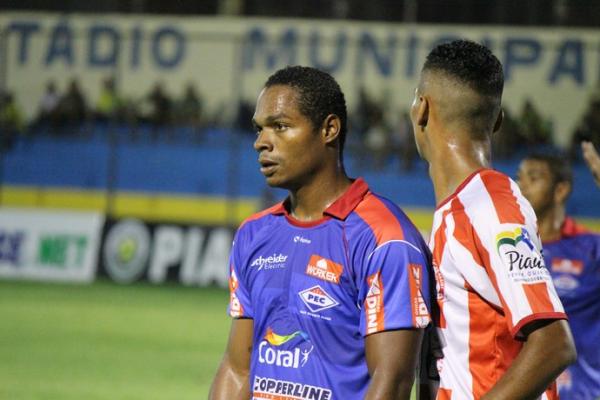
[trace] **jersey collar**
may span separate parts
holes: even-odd
[[[567,237],[576,236],[580,234],[590,233],[585,227],[576,223],[574,219],[570,217],[566,217],[561,227],[561,237]]]
[[[308,223],[310,225],[315,225],[324,221],[332,217],[341,220],[345,220],[348,216],[362,200],[369,191],[368,184],[361,178],[355,179],[347,190],[323,212],[323,218],[320,220]],[[278,204],[272,209],[271,214],[276,215],[285,215],[289,220],[293,220],[293,222],[303,225],[308,224],[303,222],[295,220],[289,213],[289,197]]]

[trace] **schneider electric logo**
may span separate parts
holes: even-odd
[[[258,271],[265,269],[265,270],[280,269],[285,268],[285,263],[288,257],[289,256],[281,254],[274,253],[273,255],[266,257],[260,256],[252,261],[250,265],[252,267],[258,267]]]

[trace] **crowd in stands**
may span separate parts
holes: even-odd
[[[169,138],[170,127],[177,126],[191,127],[197,138],[201,139],[203,128],[209,126],[232,127],[242,131],[252,131],[251,121],[255,105],[246,101],[241,101],[235,113],[226,113],[226,105],[215,111],[212,117],[206,114],[201,94],[192,82],[186,85],[178,98],[168,94],[162,81],[156,82],[147,94],[137,99],[127,97],[121,94],[113,77],[107,77],[101,83],[101,89],[95,105],[88,100],[77,79],[72,79],[62,94],[54,81],[48,82],[38,105],[38,112],[33,121],[27,122],[14,94],[10,92],[0,92],[0,119],[1,145],[3,149],[10,148],[18,135],[46,134],[61,136],[74,136],[84,131],[90,122],[112,122],[133,127],[142,125],[149,126],[152,138],[157,139],[161,134]],[[361,167],[375,169],[385,168],[392,159],[399,159],[401,171],[410,171],[418,158],[408,110],[391,108],[388,94],[376,99],[364,88],[360,87],[354,107],[349,114],[348,151],[357,155]],[[526,99],[517,112],[505,107],[503,123],[500,132],[493,137],[495,158],[506,159],[515,156],[516,151],[530,151],[541,146],[554,147],[552,121],[538,110],[531,99]],[[600,148],[600,93],[590,99],[587,109],[572,136],[569,153],[573,159],[578,158],[580,141],[590,141]],[[136,130],[131,129],[131,135],[135,140]]]

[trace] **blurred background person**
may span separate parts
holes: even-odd
[[[573,187],[573,175],[567,157],[547,154],[534,154],[527,157],[521,162],[518,173],[518,182],[523,194],[534,208],[538,221],[538,228],[543,244],[543,254],[545,263],[552,275],[555,287],[568,316],[578,355],[577,361],[569,367],[557,380],[561,400],[596,400],[600,395],[600,352],[598,348],[600,341],[600,235],[588,231],[566,214],[566,204]]]

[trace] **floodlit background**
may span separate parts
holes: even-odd
[[[311,65],[333,73],[347,96],[350,124],[345,161],[350,176],[364,176],[373,188],[402,206],[427,236],[435,200],[425,165],[417,156],[407,113],[424,55],[437,43],[463,36],[489,45],[505,66],[505,124],[494,140],[494,167],[513,176],[522,157],[536,151],[560,152],[574,162],[575,188],[568,206],[569,212],[592,229],[600,230],[600,193],[580,158],[579,143],[586,138],[600,147],[600,4],[592,0],[372,0],[309,0],[301,1],[249,0],[166,1],[152,0],[54,1],[0,0],[0,360],[0,399],[180,399],[205,397],[227,339],[227,259],[233,232],[242,219],[284,197],[284,192],[268,189],[258,171],[250,121],[259,89],[270,74],[288,64]]]

